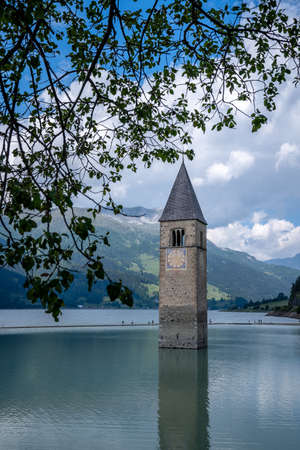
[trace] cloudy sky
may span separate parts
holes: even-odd
[[[252,133],[249,119],[243,116],[239,117],[237,128],[233,130],[209,131],[204,134],[198,130],[193,130],[193,147],[196,155],[192,162],[185,162],[205,217],[209,225],[208,236],[216,245],[246,252],[260,259],[293,256],[300,251],[300,90],[290,82],[284,85],[277,100],[277,109],[269,117],[268,124],[256,133]],[[113,186],[113,198],[126,206],[143,206],[149,208],[163,208],[180,166],[180,161],[173,166],[156,162],[150,169],[139,168],[137,174],[125,173],[122,182]],[[292,16],[300,13],[300,0],[291,0],[281,5],[288,9]],[[79,85],[75,82],[71,87],[70,97],[73,90],[78,91]],[[197,93],[194,98],[189,99],[193,103],[197,104]]]
[[[192,162],[186,161],[186,165],[205,217],[208,223],[208,238],[217,245],[247,252],[261,260],[278,257],[293,256],[300,251],[300,89],[294,87],[292,83],[287,83],[282,89],[277,101],[277,110],[270,115],[268,124],[256,133],[252,133],[248,118],[240,117],[237,128],[233,130],[225,130],[221,132],[209,131],[204,135],[198,130],[193,131],[193,145],[196,155]],[[122,182],[113,188],[114,197],[126,206],[143,206],[149,208],[162,208],[165,204],[180,166],[179,162],[174,165],[156,163],[149,169],[140,168],[136,174],[126,174]],[[297,1],[291,0],[281,4],[291,16],[299,15],[300,6]]]
[[[186,165],[204,214],[209,225],[209,237],[216,245],[248,252],[259,259],[292,256],[300,251],[300,88],[295,89],[289,82],[283,88],[277,102],[277,110],[271,114],[268,124],[256,133],[252,133],[248,118],[240,117],[237,128],[220,132],[209,131],[204,135],[198,130],[193,131],[193,145],[196,155],[192,162],[186,161]],[[122,183],[114,187],[114,195],[123,205],[130,206],[140,205],[150,208],[162,208],[167,201],[168,195],[180,166],[179,162],[174,165],[155,163],[151,169],[140,168],[136,174],[125,175]]]
[[[300,252],[300,90],[290,82],[284,85],[277,100],[277,109],[269,117],[269,122],[258,133],[252,133],[249,119],[243,116],[239,117],[237,129],[220,131],[207,131],[205,135],[198,130],[193,130],[193,146],[196,156],[192,162],[185,162],[205,217],[209,226],[208,237],[217,245],[247,252],[259,259],[292,256]],[[155,162],[150,169],[145,169],[141,166],[136,174],[126,173],[121,183],[115,184],[112,191],[114,198],[125,206],[143,206],[149,208],[163,208],[180,166],[180,162],[174,165],[169,165]],[[300,7],[299,1],[292,0],[281,5],[293,16],[299,13]],[[73,83],[70,94],[79,89],[78,83]],[[191,103],[197,104],[197,94],[192,94],[196,98],[190,98]],[[105,112],[99,111],[100,117]],[[242,106],[247,109],[247,105]]]

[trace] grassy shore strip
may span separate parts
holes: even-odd
[[[0,330],[3,329],[41,329],[54,328],[58,329],[63,328],[83,328],[116,327],[122,328],[135,327],[147,327],[152,326],[152,327],[160,325],[159,323],[143,324],[138,324],[134,323],[132,324],[93,324],[89,325],[85,324],[79,325],[36,325],[14,326],[0,326]],[[255,323],[241,322],[243,323],[231,322],[232,323],[224,322],[213,322],[208,324],[209,326],[214,325],[243,325],[260,326],[264,325],[295,326],[300,326],[300,322],[291,323],[283,322],[277,323],[271,322]]]

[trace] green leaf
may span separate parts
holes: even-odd
[[[107,292],[111,301],[115,301],[119,297],[121,293],[121,289],[122,285],[120,282],[111,282],[107,287]]]

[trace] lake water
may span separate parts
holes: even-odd
[[[55,323],[50,315],[41,310],[0,310],[0,329],[4,327],[24,327],[31,326],[38,327],[55,326],[59,327],[72,326],[78,326],[121,325],[122,321],[126,325],[139,325],[158,323],[158,310],[136,310],[124,309],[112,310],[70,309],[64,310],[59,322]],[[208,311],[208,319],[212,324],[221,323],[235,323],[252,324],[256,323],[260,320],[264,323],[296,323],[300,321],[289,318],[267,316],[263,313],[230,312],[212,311]]]
[[[300,326],[261,325],[245,326],[227,324],[237,320],[235,313],[219,313],[213,312],[212,320],[219,321],[226,314],[227,325],[213,325],[209,327],[209,349],[203,351],[158,349],[158,330],[157,326],[73,328],[0,329],[0,449],[8,450],[227,450],[255,449],[260,450],[298,450],[300,439]],[[117,319],[147,323],[157,319],[157,311],[131,311],[132,315],[122,315],[125,311],[66,311],[64,318],[68,325],[81,317],[84,324],[105,322],[101,312],[112,324]],[[30,317],[38,323],[37,311],[0,311],[0,325],[7,324],[4,320],[10,318],[10,325],[30,324]],[[243,319],[241,314],[238,320],[261,320],[260,314],[248,315]]]

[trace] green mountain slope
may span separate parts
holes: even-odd
[[[95,221],[96,231],[103,234],[109,231],[110,247],[103,246],[99,250],[99,254],[103,255],[106,269],[112,279],[121,279],[134,291],[135,305],[141,307],[157,307],[158,293],[159,247],[159,225],[157,221],[159,211],[145,209],[140,207],[125,210],[126,214],[140,216],[134,217],[114,216],[110,214],[100,214]],[[288,293],[292,284],[299,275],[300,271],[295,269],[273,265],[259,261],[245,253],[217,247],[208,241],[208,297],[217,299],[239,296],[254,300],[274,297],[280,292]],[[119,305],[110,304],[106,296],[105,283],[99,281],[92,292],[88,294],[84,273],[84,262],[79,255],[75,255],[74,262],[74,267],[77,271],[75,285],[65,296],[66,305],[90,304],[115,307]],[[4,287],[1,292],[0,305],[14,292],[14,286],[18,286],[18,293],[20,297],[20,279],[16,285],[13,281],[11,287]],[[61,230],[64,226],[58,213],[53,212],[54,227]],[[4,277],[8,278],[7,271],[0,271],[0,285]],[[77,213],[87,213],[78,209]],[[39,233],[40,229],[35,232]]]
[[[260,300],[263,298],[271,298],[275,296],[280,292],[289,293],[291,285],[299,275],[299,270],[281,266],[272,265],[258,260],[244,252],[240,252],[227,249],[220,249],[209,241],[208,248],[208,281],[229,293],[232,297],[239,296],[254,300]]]
[[[300,253],[299,253],[295,255],[296,256],[285,258],[280,258],[268,260],[266,261],[267,263],[277,265],[284,266],[300,270]]]
[[[289,292],[291,285],[299,275],[299,271],[294,269],[272,265],[257,260],[248,254],[228,249],[221,249],[208,241],[207,255],[208,259],[208,268],[209,298],[214,297],[218,298],[228,296],[232,297],[241,296],[249,299],[258,300],[275,296],[280,292]],[[116,262],[120,262],[125,271],[135,271],[147,285],[150,281],[149,277],[154,276],[157,284],[159,265],[159,224],[151,221],[151,214],[147,222],[147,216],[140,218],[109,217],[105,216],[97,218],[96,227],[103,232],[108,229],[110,230],[111,248],[105,250],[104,255],[113,272],[116,266]],[[137,211],[128,210],[125,212],[137,214]],[[157,220],[157,215],[154,211],[152,217]]]

